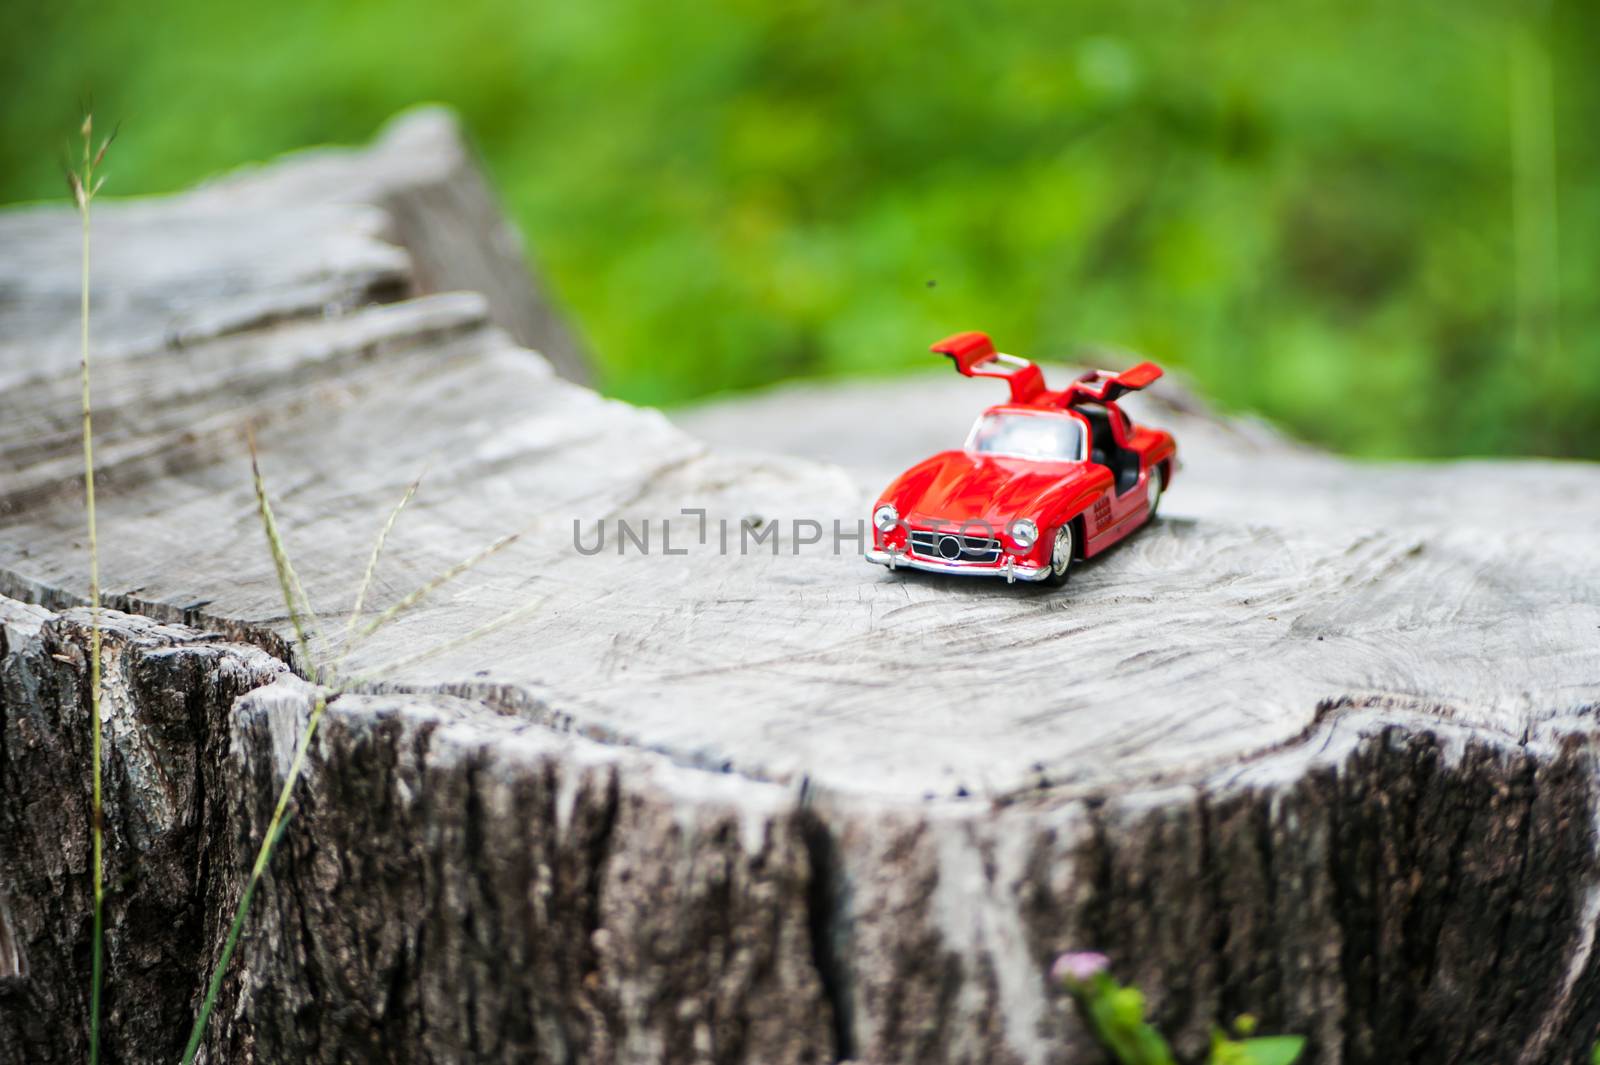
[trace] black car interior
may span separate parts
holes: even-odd
[[[1091,428],[1090,461],[1108,467],[1114,476],[1118,495],[1125,493],[1136,485],[1139,477],[1139,459],[1137,453],[1118,444],[1110,422],[1110,414],[1106,408],[1097,404],[1079,403],[1073,408],[1088,420]]]

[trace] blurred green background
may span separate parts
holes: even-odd
[[[983,328],[1014,353],[1065,359],[1100,344],[1135,350],[1187,372],[1222,407],[1258,411],[1309,440],[1364,455],[1600,454],[1600,143],[1600,4],[1470,0],[1034,3],[579,0],[565,3],[377,2],[253,5],[175,0],[47,6],[13,0],[0,10],[0,201],[62,196],[59,157],[89,92],[101,122],[123,121],[107,194],[172,191],[216,171],[303,145],[364,141],[398,108],[438,100],[461,111],[517,221],[598,363],[602,388],[622,398],[659,405],[795,376],[865,373],[932,365],[926,344],[955,329]]]

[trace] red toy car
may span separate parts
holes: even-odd
[[[963,448],[937,454],[906,471],[882,494],[873,511],[874,543],[866,559],[885,566],[1060,584],[1066,580],[1073,559],[1096,555],[1152,519],[1176,466],[1176,443],[1168,432],[1132,424],[1115,402],[1125,392],[1144,388],[1163,374],[1149,361],[1119,373],[1088,371],[1059,392],[1046,389],[1041,369],[1029,361],[996,352],[988,335],[969,331],[939,341],[931,350],[949,356],[963,376],[1001,378],[1010,384],[1010,401],[989,408],[976,422]]]

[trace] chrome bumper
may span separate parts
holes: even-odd
[[[863,556],[869,562],[886,566],[892,570],[901,567],[931,572],[969,576],[1002,577],[1010,584],[1018,580],[1032,582],[1043,580],[1051,574],[1049,566],[1019,565],[1008,559],[998,564],[941,562],[914,557],[898,550],[884,550],[868,549]]]

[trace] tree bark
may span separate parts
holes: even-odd
[[[106,625],[108,1044],[112,1061],[176,1060],[317,691],[293,639],[255,509],[244,436],[251,431],[294,563],[321,620],[312,655],[338,682],[206,1040],[207,1061],[1096,1062],[1098,1055],[1045,973],[1060,950],[1101,948],[1191,1059],[1214,1026],[1249,1011],[1269,1030],[1308,1034],[1314,1063],[1571,1062],[1600,1032],[1600,862],[1595,714],[1600,698],[1600,469],[1577,463],[1368,464],[1336,459],[1209,410],[1177,385],[1158,386],[1136,413],[1176,432],[1184,461],[1161,519],[1051,592],[882,571],[861,562],[855,534],[879,488],[905,464],[954,444],[991,393],[959,378],[795,387],[664,417],[595,396],[520,344],[546,326],[485,186],[442,114],[426,113],[359,153],[315,153],[166,199],[113,204],[96,214],[95,399]],[[87,629],[73,326],[73,220],[37,207],[0,216],[0,538],[0,1062],[75,1062],[85,1055],[89,950]],[[354,632],[426,581],[512,532],[520,537],[359,641],[345,627],[374,536],[420,471]]]

